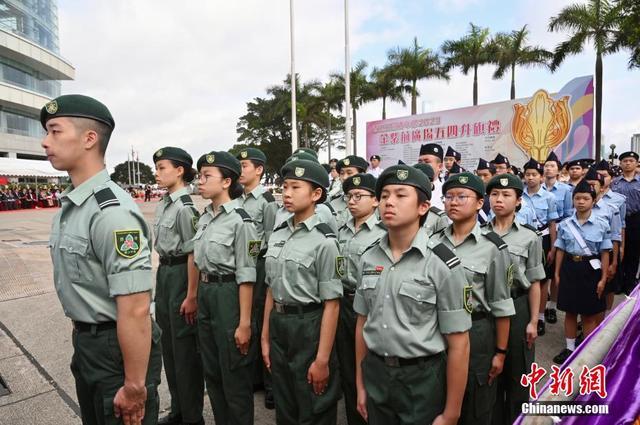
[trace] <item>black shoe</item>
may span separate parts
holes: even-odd
[[[157,423],[159,425],[182,425],[182,418],[180,417],[173,416],[169,414],[159,419]]]
[[[537,326],[537,330],[538,336],[543,336],[545,333],[545,322],[541,320],[538,320]]]
[[[576,347],[580,345],[584,340],[584,335],[582,332],[576,337],[575,341]]]
[[[271,410],[275,409],[275,405],[274,401],[273,392],[269,390],[268,389],[265,393],[264,405],[266,409]]]
[[[569,358],[572,353],[573,355],[573,351],[566,348],[556,356],[553,359],[554,363],[558,364],[562,364]]]
[[[554,309],[545,309],[545,314],[544,312],[545,317],[545,321],[549,323],[554,324],[557,322],[557,317],[556,310]]]

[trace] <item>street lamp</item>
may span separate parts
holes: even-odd
[[[614,144],[612,144],[610,145],[611,153],[609,157],[610,159],[610,164],[613,165],[615,158],[616,160],[618,156],[615,152],[616,145]]]

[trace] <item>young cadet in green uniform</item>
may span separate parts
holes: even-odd
[[[337,271],[342,280],[344,296],[341,304],[336,345],[340,367],[341,378],[348,424],[353,425],[366,423],[356,408],[357,401],[355,379],[355,335],[356,315],[353,309],[353,303],[357,282],[357,269],[360,259],[367,248],[376,243],[386,234],[386,229],[375,213],[378,203],[375,194],[376,178],[372,175],[359,173],[346,179],[343,184],[347,204],[352,217],[347,223],[340,228],[338,237],[342,254]]]
[[[497,401],[494,406],[492,422],[495,425],[511,425],[521,413],[521,405],[529,400],[528,389],[520,384],[521,375],[529,373],[535,355],[534,342],[537,337],[538,308],[540,300],[540,281],[546,277],[543,262],[543,253],[541,235],[534,226],[520,224],[516,219],[516,210],[520,207],[524,188],[519,177],[509,174],[492,177],[486,186],[494,218],[481,227],[496,232],[508,245],[508,249],[515,267],[513,271],[513,283],[510,288],[516,313],[511,319],[508,348],[502,373],[498,378]]]
[[[240,162],[228,152],[213,152],[204,155],[198,160],[199,188],[202,197],[211,201],[200,218],[197,231],[192,241],[195,262],[200,272],[198,294],[198,332],[206,384],[216,424],[253,424],[254,417],[253,398],[253,360],[257,351],[258,336],[252,317],[253,284],[256,280],[255,261],[261,249],[261,241],[248,213],[241,208],[239,199],[243,191],[238,181],[241,171]]]
[[[513,279],[513,269],[507,245],[496,233],[482,230],[477,222],[477,213],[483,204],[484,186],[481,179],[473,174],[466,172],[451,177],[443,184],[444,202],[448,217],[454,222],[442,231],[433,235],[429,242],[429,247],[442,243],[454,252],[460,259],[465,269],[467,280],[465,306],[472,315],[473,324],[470,333],[470,343],[471,351],[468,380],[459,424],[490,424],[497,386],[494,381],[502,371],[506,354],[509,334],[510,318],[515,312],[510,290]]]
[[[272,233],[266,255],[266,282],[268,286],[262,335],[262,354],[266,367],[272,372],[273,388],[276,411],[276,423],[280,425],[297,424],[335,424],[337,419],[337,402],[340,395],[340,384],[337,359],[333,348],[337,325],[342,286],[338,276],[338,269],[342,262],[335,234],[326,223],[321,222],[315,211],[316,204],[324,202],[328,182],[328,175],[319,163],[306,160],[295,160],[284,166],[280,174],[284,177],[283,196],[284,207],[294,215]]]
[[[389,233],[363,254],[358,273],[358,287],[354,301],[354,309],[358,315],[356,329],[356,374],[358,410],[371,425],[455,424],[459,416],[466,382],[469,357],[469,338],[468,331],[471,326],[471,316],[464,306],[465,276],[459,260],[444,244],[428,247],[429,238],[423,226],[429,206],[432,186],[424,174],[415,168],[405,165],[388,167],[380,176],[376,186],[376,195],[380,203],[381,218]]]
[[[204,423],[202,417],[204,389],[204,384],[200,354],[197,348],[197,330],[196,326],[198,273],[193,261],[193,253],[184,250],[185,244],[193,238],[199,216],[187,191],[186,185],[193,180],[192,159],[188,153],[178,147],[165,147],[155,152],[153,159],[156,170],[156,182],[160,187],[167,188],[168,192],[156,208],[154,232],[155,236],[155,248],[161,258],[156,277],[155,305],[156,319],[163,332],[162,336],[163,358],[171,399],[171,413],[159,421],[160,425]]]
[[[54,284],[65,314],[73,321],[72,343],[74,351],[71,363],[83,424],[157,424],[159,403],[157,390],[162,366],[160,330],[150,316],[152,277],[150,233],[143,216],[130,196],[111,180],[105,168],[104,157],[115,122],[106,106],[93,98],[80,95],[63,95],[47,103],[40,112],[40,121],[47,134],[41,143],[53,168],[69,172],[71,184],[61,195],[62,208],[53,219],[49,245],[54,271]]]
[[[354,155],[350,155],[338,161],[336,168],[339,174],[340,179],[343,183],[349,177],[358,173],[366,173],[369,163],[364,158]],[[344,192],[344,187],[342,192],[336,195],[330,200],[330,204],[337,214],[337,219],[338,228],[342,226],[349,220],[350,216],[346,203],[343,198]]]
[[[429,235],[444,229],[449,223],[445,212],[437,207],[432,205],[429,209],[426,219],[423,226]],[[428,163],[418,163],[413,165],[413,167],[418,169],[424,173],[431,183],[435,176],[433,168]],[[430,187],[433,189],[433,182]]]
[[[260,182],[263,175],[267,159],[264,153],[258,149],[249,147],[239,152],[235,157],[241,162],[242,172],[239,181],[243,186],[242,207],[252,218],[258,233],[258,237],[262,242],[262,248],[257,259],[256,274],[256,282],[254,286],[253,305],[253,312],[258,328],[258,332],[261,332],[266,291],[264,280],[264,257],[269,237],[274,228],[276,212],[278,207],[273,196]],[[256,356],[254,366],[255,370],[254,381],[256,385],[264,384],[265,392],[265,408],[274,409],[270,375],[263,367],[261,356]]]

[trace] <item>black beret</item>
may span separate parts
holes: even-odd
[[[201,156],[197,162],[197,169],[200,170],[204,166],[208,166],[228,169],[239,177],[241,174],[241,163],[233,155],[228,152],[222,151],[212,151]]]
[[[553,161],[557,163],[559,168],[562,167],[562,163],[561,162],[557,156],[553,151],[551,151],[546,159],[544,163],[546,164],[546,162]]]
[[[526,173],[526,170],[532,169],[536,171],[540,174],[544,174],[544,169],[543,165],[536,161],[535,159],[531,158],[528,162],[524,164],[523,169]]]
[[[418,169],[424,173],[430,181],[434,181],[433,180],[435,176],[435,172],[431,166],[429,164],[425,163],[418,163],[413,165],[414,168]]]
[[[295,155],[301,152],[304,152],[308,154],[313,155],[316,159],[317,161],[318,156],[317,152],[311,148],[301,147],[295,150],[292,155]]]
[[[429,181],[424,173],[416,168],[406,165],[394,165],[384,170],[377,180],[376,189],[376,196],[379,200],[384,186],[389,185],[405,185],[412,186],[426,194],[428,199],[431,200],[431,181]]]
[[[160,160],[172,160],[180,162],[185,164],[190,168],[192,167],[193,161],[192,157],[184,150],[180,148],[176,147],[163,147],[154,153],[153,158],[154,163]]]
[[[419,156],[426,155],[433,155],[438,157],[442,162],[443,158],[443,148],[439,145],[435,143],[431,143],[427,144],[421,145],[420,149]]]
[[[75,94],[69,95],[62,95],[48,102],[40,111],[40,122],[46,130],[46,122],[50,119],[58,117],[73,117],[86,118],[101,122],[107,125],[113,130],[115,126],[115,122],[108,108],[102,103],[97,100],[87,96]]]
[[[448,180],[444,183],[442,189],[442,193],[445,194],[447,190],[454,188],[465,188],[470,189],[477,193],[480,197],[484,196],[485,190],[484,185],[481,179],[477,176],[473,174],[468,172],[457,174],[450,176]]]
[[[596,197],[596,193],[594,188],[583,178],[584,179],[580,180],[573,190],[573,195],[574,197],[576,193],[588,193],[594,198]]]
[[[380,161],[381,159],[381,157],[379,155],[375,154],[373,155],[371,155],[370,160],[376,159],[376,160]]]
[[[510,163],[507,157],[504,156],[499,153],[498,153],[492,162],[492,164],[496,165],[497,164],[503,164],[507,166],[508,167],[510,167]]]
[[[627,151],[620,154],[618,159],[621,160],[622,160],[629,157],[632,158],[636,159],[634,160],[639,160],[639,156],[638,153],[631,151]]]
[[[450,145],[447,149],[446,153],[443,155],[446,157],[451,157],[455,158],[456,161],[460,161],[461,159],[461,153],[455,151]]]
[[[449,171],[449,175],[457,174],[462,172],[462,170],[460,166],[456,163],[454,163],[451,167]]]
[[[596,180],[602,185],[604,185],[604,178],[601,174],[597,173],[597,171],[594,167],[590,167],[584,177],[584,180]]]
[[[329,186],[329,178],[323,167],[317,162],[306,160],[293,160],[282,167],[281,174],[284,180],[288,179],[301,180],[317,184],[319,186],[325,189]]]
[[[587,168],[588,167],[596,162],[595,159],[589,158],[582,158],[584,159],[580,159],[583,168]]]
[[[510,188],[514,189],[519,196],[523,193],[524,187],[521,179],[517,176],[512,174],[507,173],[505,174],[497,175],[491,178],[487,185],[486,189],[486,193],[489,194],[493,188],[503,189]]]
[[[338,161],[336,168],[339,173],[343,167],[354,167],[362,172],[366,172],[367,168],[368,168],[369,164],[364,158],[354,155],[350,155]]]
[[[489,170],[493,175],[496,172],[495,167],[485,160],[481,158],[479,158],[478,164],[476,168],[476,170]]]
[[[610,163],[604,159],[603,159],[597,163],[596,166],[596,170],[601,171],[606,171],[610,174],[608,175],[612,175],[612,172]]]
[[[354,189],[363,189],[375,194],[376,183],[377,179],[373,175],[366,173],[360,173],[349,177],[343,182],[342,187],[345,194]]]
[[[577,166],[578,167],[584,168],[585,166],[582,162],[581,160],[575,159],[577,160],[572,160],[566,163],[567,167],[569,168]]]
[[[251,147],[249,147],[240,151],[235,157],[239,160],[252,160],[260,163],[263,165],[266,163],[267,159],[265,154],[259,149]]]

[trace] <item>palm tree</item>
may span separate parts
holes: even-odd
[[[525,24],[520,30],[516,30],[510,33],[498,33],[493,40],[493,46],[495,54],[495,61],[497,64],[497,68],[493,76],[494,79],[501,79],[509,69],[511,73],[511,87],[510,98],[515,100],[515,74],[516,66],[521,66],[528,67],[540,65],[546,66],[548,62],[553,56],[553,54],[539,46],[531,46],[526,44],[527,39],[529,32]]]
[[[448,56],[445,63],[445,66],[447,70],[457,66],[461,68],[463,74],[467,75],[472,68],[474,73],[473,90],[473,106],[477,105],[478,101],[478,91],[477,72],[479,66],[491,62],[491,51],[492,47],[488,28],[483,28],[470,23],[470,29],[467,34],[458,40],[449,40],[444,42],[441,49]]]
[[[413,44],[410,48],[402,48],[398,47],[388,52],[389,67],[392,69],[394,74],[402,83],[407,82],[411,82],[411,115],[417,114],[417,97],[419,94],[417,87],[417,81],[424,79],[435,78],[440,79],[449,80],[449,76],[441,62],[439,55],[426,48],[421,47],[418,43],[416,37],[414,37]]]
[[[364,104],[373,99],[371,85],[365,72],[368,65],[366,61],[361,60],[351,69],[350,76],[350,99],[352,118],[353,152],[355,156],[357,153],[357,110]],[[333,73],[331,76],[332,80],[337,84],[344,96],[345,88],[345,84],[344,75],[340,73]]]
[[[320,88],[320,96],[325,105],[327,116],[327,146],[329,159],[331,159],[332,135],[332,116],[331,111],[334,110],[342,111],[344,99],[344,90],[341,91],[339,85],[334,81],[330,81]]]
[[[400,103],[404,106],[407,105],[403,94],[411,92],[411,86],[403,84],[395,77],[393,68],[389,66],[381,69],[374,67],[371,73],[372,95],[374,99],[382,99],[382,120],[386,119],[386,103],[387,99]]]
[[[620,26],[620,30],[614,41],[614,48],[627,48],[632,52],[628,62],[629,69],[640,68],[640,3],[636,0],[619,0],[619,4],[623,7],[621,8],[622,20]]]
[[[588,0],[587,4],[573,4],[563,8],[557,16],[551,18],[549,24],[549,31],[561,31],[565,30],[569,32],[569,38],[556,47],[551,65],[552,72],[556,70],[563,61],[570,55],[581,53],[587,43],[593,43],[596,51],[596,63],[595,67],[596,89],[595,97],[596,109],[596,160],[600,160],[601,144],[601,123],[603,72],[602,56],[616,52],[618,48],[615,43],[622,16],[622,4],[613,5],[607,0]]]

